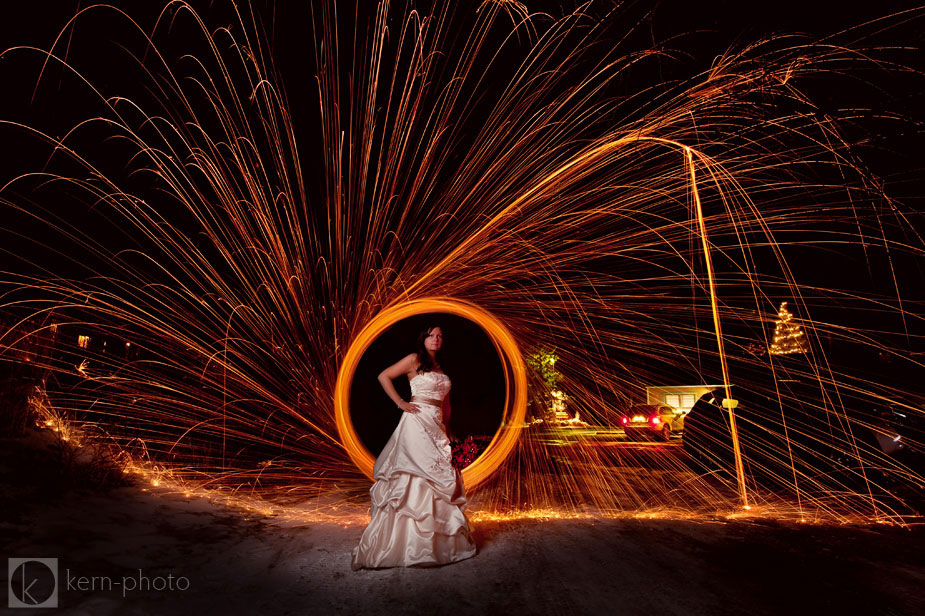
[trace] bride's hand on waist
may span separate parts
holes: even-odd
[[[397,403],[397,405],[402,411],[415,414],[420,412],[420,409],[413,403],[402,400],[401,402]]]

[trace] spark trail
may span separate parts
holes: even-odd
[[[362,494],[367,482],[347,456],[335,425],[334,392],[340,364],[363,327],[383,311],[423,297],[456,298],[480,307],[503,323],[524,354],[554,347],[571,409],[593,426],[617,426],[625,404],[638,400],[648,383],[719,383],[760,393],[729,416],[736,455],[731,475],[698,466],[676,452],[580,438],[545,421],[525,427],[514,451],[476,491],[480,515],[700,515],[742,506],[800,519],[904,520],[921,512],[907,495],[923,489],[921,471],[863,445],[855,433],[876,423],[875,408],[887,403],[913,417],[923,416],[913,393],[876,381],[826,355],[827,339],[885,350],[922,318],[921,304],[883,255],[922,262],[922,244],[900,203],[883,213],[884,194],[870,182],[837,118],[820,112],[801,84],[827,74],[904,69],[873,64],[866,50],[781,36],[731,50],[707,67],[690,68],[666,47],[630,49],[634,25],[591,3],[561,17],[531,13],[518,2],[445,3],[426,10],[387,1],[345,9],[333,2],[314,2],[304,31],[311,34],[311,105],[289,106],[259,14],[247,5],[226,4],[229,27],[213,28],[186,2],[172,1],[150,25],[116,7],[95,4],[78,12],[48,49],[15,46],[1,54],[6,64],[39,62],[17,89],[46,102],[54,80],[81,96],[71,127],[60,133],[35,123],[4,117],[1,130],[45,147],[34,170],[16,174],[0,186],[1,206],[17,220],[38,221],[30,240],[48,253],[4,274],[4,307],[29,316],[0,339],[10,357],[23,342],[17,333],[46,317],[62,341],[83,331],[131,343],[131,353],[91,345],[45,361],[62,385],[49,393],[57,415],[126,453],[134,468],[194,488],[220,488],[270,501],[337,495],[332,506]],[[861,245],[873,275],[895,279],[895,294],[803,284],[790,256],[814,249],[852,251]],[[755,341],[766,350],[778,302],[794,305],[810,342],[808,353],[786,358],[746,350]],[[831,320],[833,301],[853,315],[877,311],[901,318],[907,330],[867,331]],[[116,52],[84,33],[95,20],[122,24]],[[80,51],[118,56],[120,79],[105,80]],[[661,82],[657,66],[675,62],[680,78]],[[913,10],[892,21],[920,19]]]

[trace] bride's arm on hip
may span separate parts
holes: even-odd
[[[410,354],[384,370],[377,377],[380,384],[390,399],[403,411],[413,413],[419,412],[419,409],[412,403],[406,401],[401,398],[396,390],[392,381],[401,376],[413,372],[417,358],[417,354]]]

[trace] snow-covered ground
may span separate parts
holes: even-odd
[[[360,537],[366,513],[362,505],[346,505],[333,517],[303,515],[320,503],[306,502],[291,508],[292,514],[265,515],[163,487],[122,486],[105,492],[73,489],[61,494],[38,485],[23,485],[2,467],[4,482],[0,489],[0,543],[7,558],[58,558],[59,608],[28,613],[107,615],[154,614],[471,614],[497,613],[532,614],[854,614],[925,615],[925,528],[800,525],[769,522],[650,519],[480,521],[476,526],[479,555],[469,560],[440,568],[350,571],[350,552]],[[2,586],[7,589],[8,575],[4,561]]]

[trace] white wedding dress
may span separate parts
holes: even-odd
[[[447,375],[430,371],[416,375],[411,379],[412,401],[420,409],[419,413],[403,412],[398,425],[376,461],[374,468],[374,484],[371,489],[371,519],[352,555],[352,569],[421,565],[425,566],[452,563],[475,555],[476,547],[471,537],[471,526],[464,512],[466,497],[461,473],[451,465],[451,448],[442,423],[442,401],[452,385]]]

